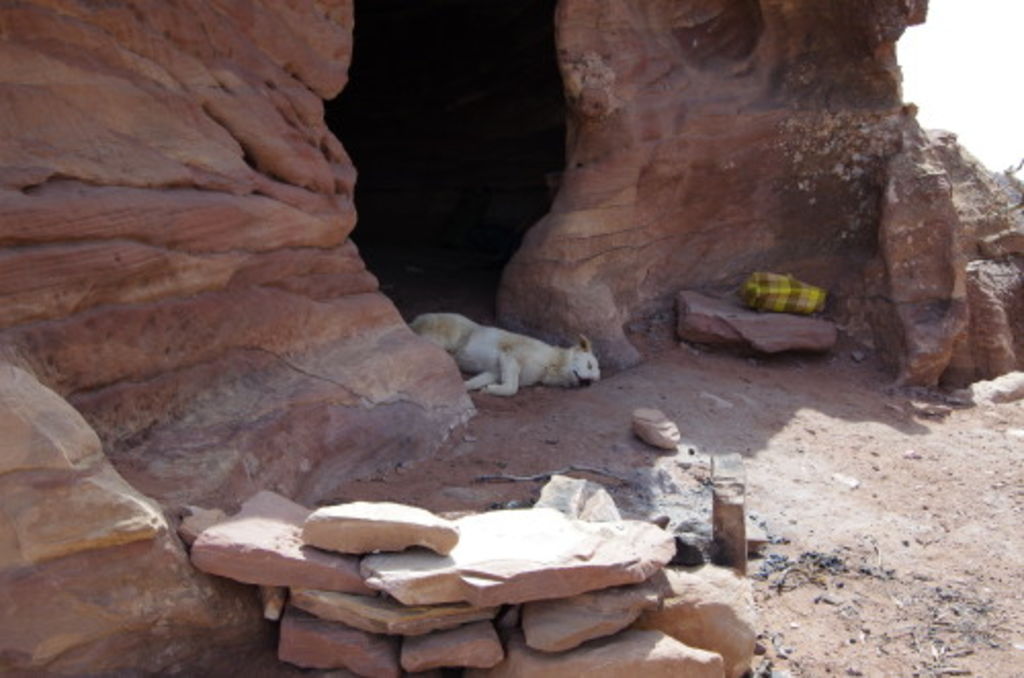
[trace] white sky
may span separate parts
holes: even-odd
[[[939,128],[955,132],[964,146],[992,170],[1003,170],[1024,158],[1024,0],[930,0],[927,23],[907,29],[898,44],[898,54],[904,77],[904,100],[919,107],[918,120],[926,129]]]

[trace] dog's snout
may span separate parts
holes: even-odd
[[[588,378],[580,378],[579,381],[580,385],[586,387],[590,386],[592,384],[593,380]]]

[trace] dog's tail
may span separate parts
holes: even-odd
[[[475,322],[461,315],[453,313],[428,313],[416,317],[410,324],[411,329],[419,335],[429,340],[442,348],[449,353],[453,354],[463,347],[468,340],[470,335],[478,326]]]

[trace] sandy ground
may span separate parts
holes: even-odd
[[[443,511],[526,505],[536,499],[545,478],[524,479],[575,466],[586,470],[568,473],[606,484],[629,517],[671,516],[672,526],[708,511],[707,455],[736,452],[744,455],[748,480],[748,511],[763,521],[776,541],[751,563],[764,654],[756,658],[760,675],[818,676],[1024,676],[1024,529],[1024,403],[978,406],[951,405],[941,394],[895,389],[870,355],[858,364],[845,349],[828,356],[759,360],[705,352],[666,341],[640,366],[611,375],[587,389],[525,388],[514,399],[474,394],[478,415],[432,459],[395,468],[382,476],[340,487],[337,500],[371,499],[403,501]],[[655,451],[630,433],[631,411],[638,407],[658,407],[674,420],[696,453]]]

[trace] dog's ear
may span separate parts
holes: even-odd
[[[580,349],[586,352],[592,352],[592,345],[589,339],[580,333],[578,345]]]

